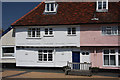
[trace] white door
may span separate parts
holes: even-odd
[[[81,51],[80,56],[80,63],[90,63],[90,52],[88,51]]]

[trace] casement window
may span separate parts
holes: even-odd
[[[108,11],[108,0],[99,0],[97,1],[96,10],[98,12],[104,12]]]
[[[109,26],[107,27],[102,27],[102,34],[105,35],[118,35],[118,27],[116,26],[111,26],[113,27]]]
[[[53,50],[39,50],[38,53],[38,61],[49,61],[47,62],[53,61]]]
[[[15,50],[14,52],[14,47],[2,47],[2,57],[9,58],[16,57],[14,56]]]
[[[45,4],[45,13],[55,13],[57,10],[57,6],[58,6],[56,2],[54,1],[46,1]]]
[[[76,35],[76,28],[68,28],[67,33],[69,35]]]
[[[34,37],[32,38],[36,37],[40,37],[40,28],[28,28],[28,37]]]
[[[113,49],[107,49],[103,50],[103,57],[104,65],[107,66],[119,66],[120,64],[119,60],[120,60],[119,56],[120,58],[120,55],[119,50]]]
[[[45,35],[49,35],[47,36],[52,35],[53,35],[53,28],[45,28]]]

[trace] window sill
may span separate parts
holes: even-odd
[[[53,61],[37,61],[37,63],[53,63]]]
[[[112,65],[103,65],[103,67],[120,67],[120,66]]]
[[[3,59],[15,59],[15,57],[0,57]]]
[[[44,37],[54,37],[54,35],[44,35]]]
[[[108,9],[98,9],[100,10],[96,10],[96,12],[108,12]]]
[[[28,37],[25,39],[41,39],[41,37]]]
[[[69,34],[71,35],[68,34],[67,36],[78,36],[75,34]]]

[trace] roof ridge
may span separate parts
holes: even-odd
[[[39,4],[34,8],[24,15],[20,18],[16,20],[16,21],[11,24],[12,25],[13,25],[17,22],[21,20],[23,18],[30,14],[31,12],[35,10],[43,3],[45,2],[42,2]]]

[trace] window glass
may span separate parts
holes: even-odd
[[[35,37],[35,28],[32,28],[32,37]]]
[[[48,28],[45,28],[45,35],[48,35]]]
[[[104,1],[103,4],[103,9],[106,9],[106,1]]]
[[[98,2],[98,9],[102,9],[102,2]]]
[[[116,64],[115,61],[116,63],[115,59],[115,55],[110,55],[110,65],[116,65]]]
[[[46,4],[47,8],[47,11],[49,11],[49,4]]]
[[[54,3],[51,3],[51,11],[54,11]]]
[[[109,55],[104,55],[104,65],[109,65]]]
[[[118,62],[120,67],[120,54],[118,57]]]
[[[68,28],[68,34],[71,34],[71,28]]]
[[[53,59],[53,50],[39,50],[38,53],[38,60],[41,61],[52,61]]]
[[[76,28],[72,28],[72,34],[76,34]]]
[[[76,34],[76,28],[68,28],[67,34],[70,35]]]
[[[28,37],[40,37],[40,28],[28,28]]]
[[[109,51],[111,52],[110,53],[114,54],[115,52],[115,50],[113,49]]]
[[[104,54],[109,54],[109,50],[104,50]]]
[[[3,47],[2,50],[2,57],[14,57],[14,47]]]

